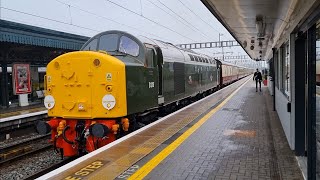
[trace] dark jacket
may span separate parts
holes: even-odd
[[[254,78],[253,76],[254,80],[258,81],[258,80],[262,81],[262,76],[261,72],[255,72],[254,74]]]

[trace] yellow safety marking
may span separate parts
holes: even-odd
[[[80,170],[76,172],[72,175],[70,175],[64,178],[65,180],[69,180],[73,179],[73,180],[77,179],[79,180],[83,178],[84,177],[85,177],[99,169],[107,163],[103,161],[98,161],[100,160],[96,161],[95,161],[91,163],[85,167],[80,169]]]
[[[247,81],[238,88],[221,103],[203,117],[195,124],[178,138],[172,143],[164,149],[158,154],[149,161],[137,171],[130,177],[127,180],[142,179],[145,177],[160,163],[168,156],[178,147],[192,134],[200,127],[214,114],[219,110],[237,93],[250,79],[247,80]]]

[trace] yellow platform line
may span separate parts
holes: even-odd
[[[247,83],[250,79],[247,80],[247,81],[238,88],[222,102],[216,107],[208,113],[203,117],[195,124],[184,133],[172,143],[164,149],[158,154],[149,161],[137,171],[130,177],[127,179],[131,180],[142,179],[145,177],[160,163],[168,156],[178,147],[192,134],[200,127],[214,114],[219,110]]]

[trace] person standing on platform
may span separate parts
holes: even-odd
[[[257,70],[254,74],[253,80],[257,81],[256,82],[256,93],[258,90],[258,84],[259,82],[260,91],[261,93],[261,86],[262,76],[261,71],[260,73],[258,69],[255,70]]]

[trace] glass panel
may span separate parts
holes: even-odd
[[[82,50],[85,51],[96,51],[97,47],[97,39],[93,39],[92,41],[91,39],[91,42],[85,46]]]
[[[192,55],[188,54],[190,58],[191,61],[194,61],[194,57]]]
[[[285,56],[284,71],[285,71],[284,78],[285,78],[284,81],[285,82],[284,86],[285,94],[286,92],[287,96],[290,96],[290,62],[289,43],[285,45]]]
[[[139,54],[139,46],[136,42],[129,38],[125,36],[122,36],[120,39],[119,51],[133,56],[138,56]]]
[[[317,179],[319,179],[320,175],[320,94],[320,70],[320,19],[317,23],[316,28],[316,84],[317,82],[316,91],[316,146],[317,150],[316,161],[316,167]]]
[[[99,50],[103,50],[108,52],[115,51],[118,49],[118,35],[116,34],[105,34],[107,35],[103,35],[100,37],[99,46]]]
[[[147,48],[146,55],[146,67],[152,68],[153,66],[154,68],[153,63],[155,54],[153,49]]]

